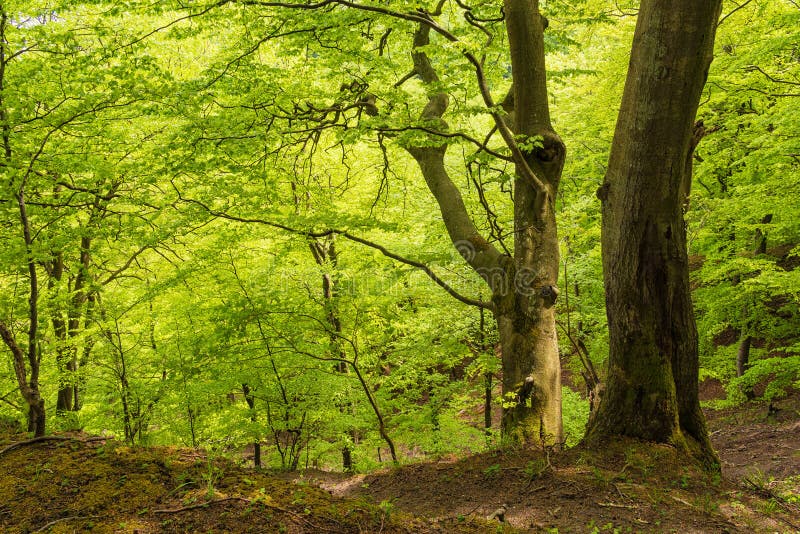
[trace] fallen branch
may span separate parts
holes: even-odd
[[[598,502],[597,505],[603,507],[619,508],[626,509],[637,509],[638,507],[634,505],[630,505],[618,504],[610,502]]]
[[[743,480],[745,487],[760,497],[769,499],[783,509],[783,511],[796,517],[798,512],[798,507],[772,489],[767,487],[750,477],[745,477]],[[778,515],[777,516],[779,519],[793,528],[800,532],[800,527],[792,522]]]
[[[72,516],[60,518],[49,522],[41,527],[35,530],[31,531],[32,533],[43,532],[58,523],[63,521],[78,520],[94,519],[100,517],[95,515],[93,516]]]
[[[328,529],[315,524],[298,514],[287,509],[259,500],[253,500],[242,497],[227,497],[173,509],[165,509],[153,510],[153,514],[167,514],[178,513],[195,509],[207,507],[212,504],[217,504],[229,501],[240,501],[249,504],[258,504],[280,512],[284,513],[293,517],[299,521],[318,531],[338,532],[336,530]]]

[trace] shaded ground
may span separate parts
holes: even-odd
[[[795,496],[795,503],[800,505],[800,394],[795,393],[791,398],[771,403],[756,403],[740,408],[707,412],[712,441],[719,452],[723,473],[728,479],[747,486],[764,485],[773,490]]]
[[[340,495],[369,497],[375,502],[392,502],[400,509],[428,517],[452,519],[486,516],[503,503],[510,505],[505,519],[514,527],[535,532],[589,532],[593,531],[648,532],[800,532],[800,397],[796,396],[769,406],[757,403],[742,409],[709,412],[709,428],[722,465],[722,477],[709,477],[700,470],[680,467],[672,449],[633,442],[615,444],[600,454],[578,448],[550,458],[550,467],[543,453],[526,451],[486,453],[458,461],[423,463],[360,477],[348,477],[324,472],[306,473],[305,477]]]
[[[434,532],[670,532],[800,532],[800,396],[772,405],[754,404],[742,409],[709,413],[709,425],[722,462],[722,478],[680,465],[672,448],[620,441],[600,452],[577,448],[554,456],[540,451],[497,451],[461,459],[419,463],[359,476],[313,471],[298,475],[258,473],[220,459],[211,460],[196,451],[158,448],[133,450],[116,442],[79,435],[65,436],[8,449],[8,444],[26,439],[21,435],[0,437],[0,532]],[[484,518],[505,502],[505,525]]]
[[[24,442],[18,447],[9,446],[9,438],[0,438],[0,533],[52,532],[141,533],[199,532],[232,533],[339,533],[382,532],[390,533],[449,532],[477,533],[487,531],[486,522],[476,520],[442,527],[432,520],[422,520],[360,500],[336,498],[318,487],[289,481],[239,467],[223,459],[210,460],[196,451],[164,448],[132,449],[113,441],[77,435],[51,437],[44,441]]]

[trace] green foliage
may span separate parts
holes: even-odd
[[[500,464],[493,464],[485,468],[483,472],[486,478],[494,478],[498,476],[501,472],[501,468]]]
[[[800,165],[794,155],[798,147],[794,132],[800,125],[790,93],[793,85],[785,83],[799,74],[796,45],[790,37],[798,21],[797,9],[779,1],[773,4],[759,3],[732,13],[720,27],[717,39],[718,50],[699,115],[709,131],[697,150],[690,213],[690,251],[701,265],[693,275],[698,288],[694,294],[700,332],[703,372],[727,382],[728,401],[739,402],[756,384],[765,383],[764,396],[771,399],[782,394],[798,380],[796,334],[800,317],[800,283],[794,251],[800,239],[798,204],[793,200],[800,190]],[[750,366],[743,376],[735,379],[736,345],[730,345],[732,337],[737,343],[749,336],[757,347],[750,355]],[[762,37],[752,47],[740,27],[744,26]]]
[[[562,414],[565,440],[567,448],[577,445],[584,436],[585,430],[589,415],[589,402],[583,396],[567,387],[562,387]]]
[[[229,3],[200,14],[200,6],[16,1],[1,6],[9,17],[2,46],[8,59],[3,70],[0,127],[8,141],[0,172],[0,315],[25,345],[31,259],[39,276],[40,381],[50,414],[65,387],[78,388],[81,407],[56,419],[55,427],[116,434],[134,444],[176,443],[234,454],[258,441],[265,446],[265,464],[289,470],[307,465],[338,469],[343,448],[350,448],[358,471],[377,467],[389,457],[378,416],[404,459],[479,451],[494,445],[494,429],[485,429],[482,412],[487,378],[494,405],[501,396],[497,333],[492,318],[455,302],[420,271],[342,236],[321,235],[333,227],[379,244],[400,256],[425,263],[459,293],[480,299],[484,284],[455,251],[429,192],[403,147],[449,145],[447,165],[461,188],[468,213],[497,246],[513,252],[513,167],[496,135],[486,141],[491,152],[477,149],[493,124],[463,51],[485,54],[484,75],[497,103],[511,85],[507,38],[502,23],[486,22],[487,34],[465,20],[458,4],[445,3],[443,19],[459,43],[435,36],[425,48],[441,79],[427,88],[411,72],[411,22],[343,8],[281,12]],[[767,399],[777,398],[800,381],[800,248],[800,190],[796,103],[798,11],[786,2],[753,2],[736,11],[720,25],[717,55],[699,114],[709,133],[698,146],[688,222],[704,376],[723,380],[733,403],[758,384]],[[546,34],[554,123],[570,150],[557,205],[562,265],[558,310],[562,360],[580,389],[581,347],[600,371],[608,353],[596,191],[603,181],[635,18],[618,16],[619,6],[600,0],[543,3],[550,25]],[[0,358],[0,417],[17,422],[26,419],[11,360],[4,349]],[[584,396],[564,387],[562,394],[566,445],[580,441],[589,411]],[[450,95],[447,124],[418,118],[432,88]],[[720,344],[729,333],[755,339],[747,372],[735,377],[736,343]],[[27,251],[16,199],[24,189],[34,236]],[[499,4],[480,1],[471,5],[475,21],[497,19]],[[391,8],[410,11],[430,5],[392,0]],[[518,139],[525,151],[542,148],[541,137]],[[315,240],[337,252],[321,258],[312,253]],[[756,252],[756,235],[767,240],[766,252]]]

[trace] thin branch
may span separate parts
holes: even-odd
[[[440,26],[432,19],[431,15],[421,10],[414,13],[405,13],[378,6],[365,5],[345,0],[325,0],[319,3],[303,4],[280,2],[261,2],[250,0],[245,0],[239,3],[246,5],[255,5],[265,7],[277,7],[294,9],[311,10],[334,4],[370,12],[374,12],[395,18],[419,23],[429,28],[452,42],[459,42],[458,37]],[[528,164],[511,131],[502,115],[496,111],[483,70],[482,63],[469,50],[464,50],[463,54],[474,67],[479,87],[485,104],[496,123],[501,135],[511,151],[515,162],[519,167],[521,173],[528,182],[540,192],[547,192],[545,185],[535,174]]]
[[[176,185],[172,183],[181,201],[199,206],[212,216],[241,223],[259,224],[283,230],[289,233],[310,238],[319,238],[331,235],[339,235],[347,239],[379,251],[385,256],[397,261],[421,270],[432,280],[454,298],[465,304],[491,310],[493,307],[491,303],[474,299],[464,296],[459,293],[437,275],[433,271],[428,265],[399,255],[388,250],[384,246],[352,234],[345,230],[337,229],[330,229],[316,232],[294,228],[286,225],[265,219],[240,217],[213,209],[201,201],[183,197]]]
[[[22,409],[20,406],[13,402],[9,400],[8,401],[8,397],[17,392],[17,390],[13,389],[7,393],[1,397],[0,396],[0,401],[4,402],[18,410]]]
[[[774,83],[780,83],[785,84],[796,85],[800,86],[800,82],[797,82],[786,80],[777,79],[772,76],[766,72],[758,66],[754,65],[750,65],[744,69],[746,72],[757,71],[762,74]]]
[[[537,191],[546,193],[548,191],[543,181],[539,179],[530,167],[515,139],[512,130],[508,125],[503,115],[498,112],[490,93],[481,62],[470,52],[465,51],[464,55],[473,65],[475,69],[479,87],[485,104],[494,120],[501,135],[512,153],[514,163],[518,166],[520,172],[523,178],[527,180]]]
[[[728,18],[736,12],[748,5],[748,4],[752,2],[752,0],[746,0],[745,2],[740,5],[739,5],[720,19],[717,23],[717,28]]]
[[[438,285],[450,295],[463,303],[485,309],[492,309],[491,303],[477,300],[461,295],[434,273],[426,264],[405,258],[389,251],[384,247],[380,245],[362,238],[352,235],[345,231],[331,230],[331,233],[336,233],[350,240],[378,250],[384,255],[399,262],[415,267],[423,271]]]
[[[51,527],[60,522],[75,520],[83,520],[99,518],[101,516],[94,515],[90,516],[71,516],[59,518],[49,522],[41,527],[30,532],[34,533],[43,532],[47,530]]]
[[[104,281],[100,282],[100,285],[104,286],[108,284],[119,277],[125,270],[127,270],[138,257],[140,255],[145,251],[151,248],[151,246],[143,246],[132,255],[128,259],[122,266],[110,273],[108,277]]]
[[[401,12],[378,6],[361,4],[344,0],[324,0],[318,3],[302,4],[287,2],[273,2],[249,0],[242,0],[236,3],[244,5],[249,5],[265,7],[274,7],[305,10],[313,10],[332,5],[339,5],[355,9],[386,15],[395,18],[423,24],[430,27],[433,30],[452,42],[457,42],[458,38],[453,34],[440,26],[432,19],[430,14],[421,9],[415,12]],[[221,4],[227,3],[227,0],[219,3]]]
[[[380,128],[380,132],[394,132],[392,133],[407,131],[421,131],[438,137],[449,138],[456,138],[465,140],[477,146],[478,148],[477,152],[484,152],[498,159],[506,161],[513,162],[513,159],[497,152],[487,147],[488,139],[484,142],[461,132],[443,132],[431,128],[420,126],[407,126],[409,127],[389,128]],[[497,131],[493,128],[492,132]]]
[[[395,83],[393,87],[398,88],[402,86],[405,82],[417,75],[416,69],[412,69],[412,70]]]
[[[306,28],[279,33],[279,30],[285,25],[285,21],[280,25],[279,29],[260,39],[251,47],[228,62],[220,73],[212,78],[208,83],[203,86],[203,89],[207,89],[223,77],[233,65],[244,59],[246,57],[256,52],[262,45],[270,40],[302,33],[307,33],[311,32],[315,34],[319,31],[324,31],[334,29],[334,26],[318,28]]]
[[[123,48],[132,46],[140,42],[157,33],[169,28],[174,25],[186,20],[189,20],[196,17],[201,16],[211,11],[216,8],[221,7],[228,3],[231,0],[221,0],[196,13],[189,14],[178,18],[164,25],[154,29],[142,35],[141,36],[118,47],[115,51]]]
[[[560,321],[556,321],[556,324],[561,328],[563,332],[569,339],[576,351],[583,366],[593,383],[589,385],[589,390],[600,384],[600,380],[592,363],[585,346],[580,340],[576,341],[576,340]]]
[[[464,10],[464,17],[467,23],[475,27],[487,36],[486,46],[487,48],[492,44],[494,37],[481,22],[498,22],[503,21],[505,17],[502,6],[500,9],[502,15],[498,18],[492,19],[482,19],[475,16],[472,12],[472,8],[460,0],[456,0],[456,4]]]

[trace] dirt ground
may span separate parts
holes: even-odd
[[[443,532],[678,532],[683,533],[800,532],[800,394],[772,405],[754,403],[740,409],[708,412],[709,426],[721,461],[722,477],[683,465],[672,448],[629,441],[615,443],[600,452],[578,448],[556,454],[527,450],[509,450],[417,463],[363,475],[310,471],[299,474],[257,472],[220,458],[210,459],[196,451],[172,448],[129,448],[117,442],[83,435],[58,435],[45,441],[25,443],[25,435],[0,435],[0,532],[19,533],[46,532],[309,532]],[[504,522],[485,518],[505,504]]]
[[[648,446],[633,442],[616,444],[600,454],[578,448],[550,457],[549,462],[541,452],[511,451],[475,455],[461,460],[423,463],[357,477],[321,472],[307,472],[303,477],[339,496],[366,497],[376,502],[390,502],[404,511],[445,522],[467,517],[486,516],[504,503],[508,508],[505,520],[516,528],[536,532],[604,532],[800,532],[800,395],[772,405],[756,404],[733,410],[707,412],[712,441],[720,457],[722,477],[708,477],[700,471],[679,467],[674,451],[668,447]]]

